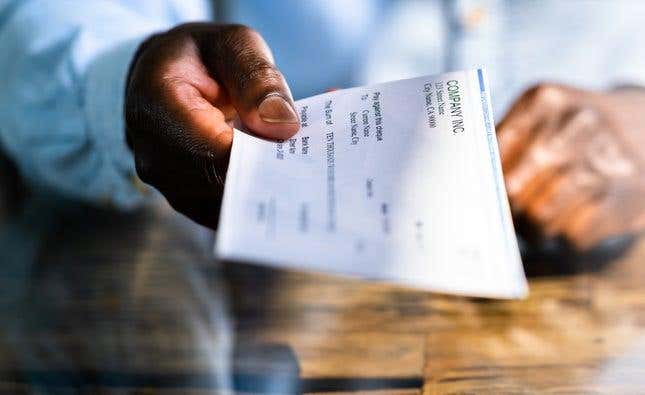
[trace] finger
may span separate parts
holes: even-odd
[[[565,225],[563,231],[565,238],[573,244],[575,248],[581,251],[591,248],[599,240],[599,229],[594,229],[598,221],[598,215],[602,212],[603,202],[589,202],[575,209],[568,222]]]
[[[606,239],[643,230],[643,204],[642,197],[643,189],[640,190],[640,194],[630,186],[606,185],[600,198],[577,209],[573,217],[565,227],[563,233],[578,249],[583,250],[590,248]]]
[[[175,147],[180,151],[198,156],[208,154],[217,157],[226,157],[232,141],[232,129],[227,122],[233,115],[233,108],[224,89],[212,79],[201,60],[198,48],[193,40],[187,38],[179,42],[157,43],[158,47],[164,45],[172,48],[149,48],[138,60],[130,74],[140,75],[128,85],[128,96],[140,99],[131,102],[126,111],[127,124],[133,127],[150,128],[162,138],[162,142],[169,147]],[[154,57],[161,51],[170,51],[173,55],[158,60]],[[143,138],[138,149],[149,149],[146,145],[147,139]],[[152,70],[145,68],[148,63],[154,63],[156,67]],[[153,59],[146,59],[147,55]]]
[[[602,200],[588,203],[576,210],[576,214],[566,227],[563,235],[580,251],[588,250],[606,239],[626,234],[632,232],[627,223],[607,216],[621,208],[616,206],[616,202],[609,199]]]
[[[215,228],[217,221],[217,209],[221,198],[233,133],[227,119],[234,117],[234,109],[223,88],[211,76],[203,63],[195,40],[183,31],[193,26],[177,29],[151,38],[139,53],[130,71],[126,92],[125,118],[128,143],[134,152],[136,170],[140,179],[162,192],[171,205],[198,222]]]
[[[599,192],[599,196],[575,209],[568,222],[563,226],[563,235],[574,244],[577,249],[582,250],[588,249],[608,238],[614,237],[633,232],[637,230],[634,226],[638,220],[637,216],[638,212],[634,210],[636,200],[624,195],[620,187],[604,184],[604,189]]]
[[[604,130],[594,134],[590,139],[584,150],[589,161],[590,167],[594,169],[597,173],[611,179],[624,179],[636,176],[638,172],[638,168],[635,162],[626,153],[616,136],[609,131]]]
[[[597,199],[601,190],[602,180],[593,173],[580,166],[567,170],[556,176],[530,204],[527,209],[528,217],[541,224],[542,235],[548,238],[556,236],[571,219],[577,209],[587,203]]]
[[[547,147],[547,138],[554,133],[552,125],[539,125],[536,131],[532,132],[536,137],[516,163],[506,174],[506,183],[507,191],[512,207],[515,212],[523,211],[534,195],[557,173],[554,159]]]
[[[535,137],[534,132],[540,124],[545,124],[554,121],[558,114],[562,112],[566,99],[561,87],[549,85],[540,85],[526,91],[513,105],[507,114],[497,127],[497,134],[503,168],[505,172],[511,169]]]
[[[509,197],[516,210],[522,210],[541,190],[549,180],[576,162],[580,157],[579,145],[584,144],[590,134],[589,130],[596,125],[595,117],[591,111],[585,109],[567,112],[555,127],[548,125],[543,127],[540,131],[536,132],[537,136],[525,153],[507,175],[507,185]]]
[[[639,208],[643,207],[642,196],[638,191],[637,183],[626,181],[633,172],[631,164],[622,154],[606,130],[596,128],[594,133],[585,133],[584,139],[578,138],[575,146],[579,155],[576,159],[577,166],[571,172],[571,187],[575,192],[575,198],[562,210],[564,214],[547,226],[552,233],[562,233],[580,249],[588,248],[609,237],[636,231],[637,227]],[[596,207],[597,211],[590,215],[591,210],[584,207]],[[582,221],[585,217],[587,222]],[[583,219],[579,219],[582,214]]]
[[[213,105],[192,85],[183,83],[177,83],[168,91],[176,107],[176,115],[187,132],[183,134],[183,147],[197,155],[209,153],[213,154],[218,158],[224,158],[228,156],[233,138],[233,132],[229,122],[232,115],[229,110],[228,114]]]
[[[537,192],[535,197],[527,204],[526,211],[526,215],[531,221],[540,225],[541,235],[548,237],[553,235],[547,229],[546,225],[551,223],[560,213],[563,205],[566,205],[568,201],[572,198],[569,176],[565,174],[560,174],[554,176],[541,190]]]
[[[299,123],[290,90],[281,72],[276,68],[270,49],[259,34],[251,29],[243,26],[225,26],[215,36],[211,34],[199,35],[199,41],[204,61],[215,77],[225,88],[243,124],[252,132],[260,136],[272,139],[285,139],[294,135],[299,130]]]
[[[232,142],[233,132],[223,113],[213,106],[192,86],[183,82],[174,82],[167,90],[163,99],[165,103],[164,109],[154,111],[156,115],[147,121],[153,132],[158,134],[151,145],[151,139],[144,134],[135,134],[133,140],[137,160],[136,164],[138,176],[144,181],[163,191],[175,189],[177,193],[204,189],[215,190],[223,184],[222,178],[225,173]]]

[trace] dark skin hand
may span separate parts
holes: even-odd
[[[528,221],[536,230],[538,239],[562,237],[580,251],[586,250],[609,238],[643,230],[645,225],[645,89],[623,89],[606,92],[592,92],[561,85],[543,84],[530,89],[520,97],[497,127],[500,149],[509,199],[515,217]]]
[[[151,38],[142,45],[132,65],[126,91],[125,115],[128,141],[134,153],[138,175],[144,181],[158,189],[175,209],[201,224],[216,228],[233,133],[232,124],[238,123],[251,133],[267,139],[287,139],[298,131],[299,125],[288,86],[274,63],[270,50],[260,35],[245,26],[205,24],[185,24]],[[608,92],[591,92],[560,85],[544,84],[529,90],[521,96],[498,126],[500,149],[510,202],[515,216],[533,224],[540,238],[563,237],[580,250],[588,249],[608,237],[639,231],[645,226],[645,90],[627,89]]]
[[[203,23],[181,25],[165,33],[155,35],[142,44],[132,64],[126,89],[125,108],[127,140],[134,153],[137,173],[142,180],[158,189],[175,209],[199,223],[212,228],[217,226],[225,176],[233,137],[233,124],[239,123],[249,132],[266,139],[286,139],[298,132],[299,124],[288,85],[274,63],[270,49],[258,33],[244,26]]]

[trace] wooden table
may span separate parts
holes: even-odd
[[[101,211],[48,198],[30,200],[23,213],[0,227],[0,394],[44,393],[65,394],[204,394],[229,392],[411,394],[645,393],[645,239],[598,273],[531,278],[529,299],[518,301],[490,301],[432,294],[368,282],[212,261],[210,255],[212,236],[160,204],[140,212],[127,214]]]

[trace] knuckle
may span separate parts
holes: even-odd
[[[252,84],[259,82],[272,85],[281,82],[283,79],[282,73],[272,65],[266,61],[261,59],[250,59],[245,68],[240,71],[237,77],[238,88],[241,90],[246,90]]]
[[[558,85],[550,83],[542,83],[534,86],[527,91],[527,96],[535,101],[540,104],[544,104],[557,105],[563,102],[566,98],[566,92],[564,88]]]
[[[242,52],[244,48],[248,48],[252,43],[258,40],[261,36],[257,31],[245,25],[237,24],[228,25],[222,26],[215,37],[216,44],[215,47],[220,54],[228,54],[234,56],[239,52]]]
[[[239,39],[244,38],[255,35],[260,35],[257,31],[250,27],[246,25],[240,24],[230,24],[222,27],[222,34],[232,39],[235,38]]]
[[[155,81],[154,90],[154,98],[150,101],[176,103],[180,97],[182,92],[188,84],[183,77],[171,74],[163,74]]]
[[[594,108],[587,106],[575,108],[569,115],[569,122],[575,126],[581,128],[592,128],[600,123],[600,116]]]

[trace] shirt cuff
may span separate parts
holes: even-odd
[[[130,65],[139,46],[150,35],[145,35],[121,43],[103,52],[94,59],[87,71],[84,97],[88,131],[102,162],[101,171],[105,172],[103,179],[107,181],[103,191],[103,197],[108,204],[124,209],[131,209],[141,204],[148,188],[137,178],[133,155],[126,143],[124,113],[124,101],[126,82]]]

